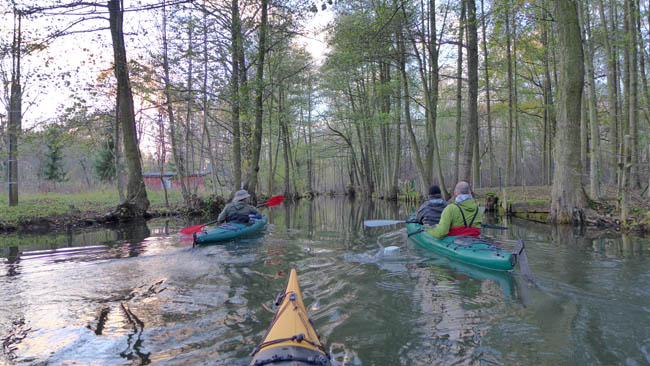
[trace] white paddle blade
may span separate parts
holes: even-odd
[[[392,220],[367,220],[363,222],[366,227],[377,227],[393,225],[398,224],[406,223],[406,221]]]

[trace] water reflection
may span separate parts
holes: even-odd
[[[650,343],[650,246],[647,240],[613,234],[601,236],[517,220],[506,223],[511,229],[505,231],[487,230],[488,234],[505,239],[526,239],[530,265],[539,289],[520,283],[518,275],[481,270],[408,245],[403,227],[363,228],[364,219],[404,219],[413,208],[390,203],[318,198],[313,201],[268,208],[269,225],[265,233],[220,245],[196,247],[174,235],[186,223],[162,220],[134,227],[41,237],[13,237],[10,246],[0,246],[0,342],[0,364],[187,365],[248,365],[250,352],[262,338],[273,317],[275,295],[284,289],[288,269],[298,269],[306,307],[337,365],[565,364],[649,364]]]

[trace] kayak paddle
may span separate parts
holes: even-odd
[[[203,224],[195,225],[183,228],[178,232],[183,235],[190,236],[202,230],[203,227],[217,223],[217,220],[216,220]],[[284,195],[278,195],[272,197],[264,203],[255,207],[260,208],[265,206],[270,207],[278,205],[282,203],[284,199]]]
[[[397,224],[416,223],[418,222],[416,221],[409,221],[389,220],[367,220],[363,222],[366,227],[377,227],[388,226]]]
[[[389,220],[366,220],[363,224],[367,227],[377,227],[388,226],[398,224],[417,223],[417,221],[411,221]],[[485,228],[501,229],[504,230],[508,228],[506,227],[486,224],[482,224],[482,227]]]

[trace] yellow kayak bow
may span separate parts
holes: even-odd
[[[289,280],[285,291],[277,297],[275,304],[279,307],[275,317],[261,344],[253,351],[253,358],[250,365],[255,366],[269,365],[276,366],[331,366],[330,358],[322,344],[304,305],[299,286],[298,276],[295,269],[291,269]]]

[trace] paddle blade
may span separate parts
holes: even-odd
[[[195,225],[187,227],[184,228],[179,231],[180,234],[188,236],[191,236],[195,233],[200,232],[205,225],[206,224],[202,224],[198,225]]]
[[[278,196],[271,197],[264,205],[268,207],[270,207],[278,205],[282,203],[284,199],[284,196],[282,195],[276,195]]]
[[[367,220],[363,222],[366,227],[377,227],[393,225],[397,224],[406,223],[406,221],[390,220]]]

